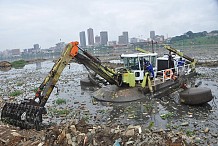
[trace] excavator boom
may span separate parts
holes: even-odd
[[[192,69],[195,69],[195,65],[197,61],[194,59],[184,54],[176,49],[171,47],[172,46],[165,45],[164,48],[171,52],[172,52],[190,61],[192,66]]]

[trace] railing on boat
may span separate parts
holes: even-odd
[[[187,65],[176,67],[163,70],[157,71],[157,78],[161,80],[162,83],[166,81],[166,80],[173,79],[172,77],[178,76],[177,77],[182,75],[186,75],[190,73],[191,69],[191,64],[187,64]],[[166,71],[168,70],[174,74],[170,75],[168,75],[170,76],[166,78]],[[154,80],[154,85],[156,85],[156,83]]]

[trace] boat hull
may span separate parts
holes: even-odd
[[[169,94],[173,92],[180,87],[180,85],[184,83],[185,81],[185,79],[190,78],[196,75],[196,72],[185,75],[179,78],[176,79],[178,80],[169,80],[163,83],[156,85],[152,87],[154,92],[152,94],[149,90],[148,87],[143,88],[138,86],[139,87],[128,87],[124,88],[122,87],[118,87],[115,85],[108,85],[104,87],[101,88],[93,93],[93,98],[95,98],[97,100],[107,102],[129,102],[138,100],[142,100],[146,98],[147,97],[155,97],[157,98],[162,97]]]

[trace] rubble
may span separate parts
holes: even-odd
[[[142,129],[139,125],[135,126],[131,125],[113,125],[121,131],[117,133],[113,132],[116,130],[110,128],[111,125],[95,125],[87,124],[83,118],[77,124],[75,119],[63,125],[55,125],[48,128],[39,132],[32,130],[28,130],[34,133],[34,134],[29,135],[22,130],[18,131],[13,130],[9,130],[11,135],[10,139],[4,138],[6,137],[0,138],[0,144],[5,145],[16,145],[16,144],[36,146],[51,146],[55,145],[59,146],[60,145],[67,146],[80,145],[85,146],[92,145],[96,146],[107,145],[121,146],[122,145],[128,146],[133,145],[174,145],[172,144],[179,145],[183,145],[184,141],[192,141],[188,137],[184,138],[181,137],[181,134],[175,134],[174,132],[170,131],[167,132],[162,129],[158,132],[153,132],[147,129]],[[6,125],[4,125],[2,129],[5,129]]]
[[[12,66],[10,62],[5,61],[1,61],[0,64],[0,68],[3,67],[11,67]]]

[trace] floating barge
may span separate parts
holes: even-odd
[[[129,77],[123,80],[128,82],[128,87],[118,87],[114,85],[110,85],[104,86],[92,94],[94,98],[100,101],[111,102],[129,102],[144,99],[146,96],[151,97],[160,97],[164,95],[167,95],[178,89],[182,84],[186,83],[187,79],[194,77],[196,75],[195,66],[196,60],[193,59],[187,56],[175,49],[168,46],[165,49],[169,50],[169,54],[165,54],[164,56],[160,57],[157,56],[157,53],[144,52],[131,54],[122,54],[121,57],[124,63],[123,69],[127,69],[132,73],[132,77],[135,81],[134,82],[128,81]],[[152,67],[153,73],[146,69],[143,63],[143,59],[144,60],[148,61]],[[123,77],[125,78],[125,73]]]

